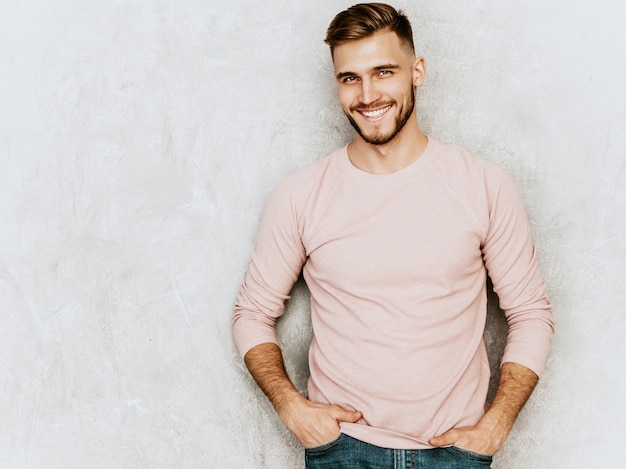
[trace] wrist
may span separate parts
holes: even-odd
[[[302,413],[303,409],[307,405],[308,400],[298,392],[296,391],[283,396],[283,398],[276,402],[275,407],[277,413],[283,422],[289,427],[291,422],[295,416]]]
[[[489,434],[489,439],[494,449],[494,452],[498,450],[505,442],[512,428],[513,422],[509,422],[505,413],[501,413],[494,409],[490,409],[477,424],[477,427],[481,430]]]

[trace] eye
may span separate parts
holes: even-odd
[[[356,81],[356,77],[352,76],[347,76],[342,79],[342,83],[346,83],[347,84],[352,83]]]
[[[392,71],[388,70],[382,70],[379,72],[379,76],[383,77],[384,76],[388,76],[392,74]]]

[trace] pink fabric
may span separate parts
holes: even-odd
[[[374,175],[358,170],[349,162],[346,146],[287,178],[275,191],[263,216],[249,270],[237,300],[233,324],[234,339],[242,355],[257,344],[278,342],[273,324],[284,311],[284,303],[301,270],[311,293],[311,312],[314,335],[309,355],[311,374],[308,385],[309,399],[362,411],[363,419],[355,424],[342,424],[342,432],[378,446],[412,449],[429,448],[428,439],[453,427],[473,425],[483,416],[490,371],[482,337],[486,314],[486,266],[510,325],[504,360],[524,365],[541,375],[553,334],[551,308],[535,259],[528,221],[520,195],[506,171],[461,149],[430,138],[426,151],[414,164],[390,175]]]

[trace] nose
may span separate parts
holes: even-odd
[[[379,100],[381,96],[372,80],[363,79],[361,85],[361,94],[360,99],[361,103],[366,104],[371,104]]]

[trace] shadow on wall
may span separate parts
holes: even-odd
[[[283,350],[286,370],[298,390],[304,393],[306,389],[306,383],[309,375],[308,360],[308,350],[312,337],[310,314],[309,291],[301,276],[292,289],[290,300],[286,304],[286,313],[277,321],[277,329]],[[500,362],[504,352],[508,328],[504,314],[499,305],[499,300],[493,289],[492,282],[487,281],[487,314],[485,331],[483,336],[488,356],[491,372],[491,376],[487,400],[491,402],[494,397],[500,374]]]
[[[493,290],[493,285],[489,279],[487,282],[487,315],[485,329],[483,336],[488,356],[491,373],[487,402],[492,402],[498,383],[500,375],[500,365],[507,339],[508,327],[504,313],[499,306],[499,300],[496,294]]]

